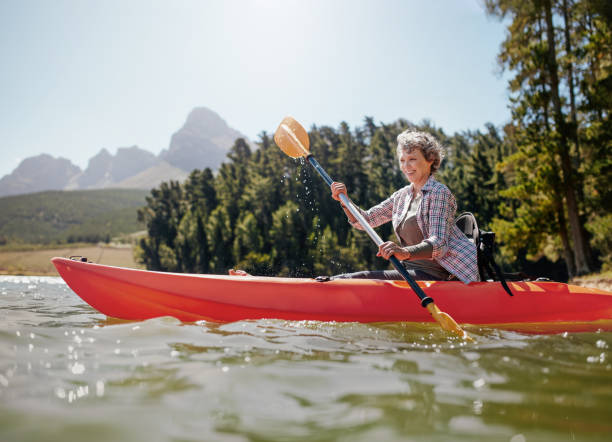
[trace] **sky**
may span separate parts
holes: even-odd
[[[66,158],[85,169],[88,159],[104,148],[115,154],[117,148],[137,145],[156,154],[168,147],[171,135],[181,127],[192,109],[202,105],[216,112],[231,126],[256,142],[263,130],[272,134],[283,117],[290,114],[307,127],[328,125],[336,128],[343,120],[353,128],[362,125],[366,115],[386,124],[401,118],[418,123],[426,118],[449,133],[480,129],[488,122],[500,126],[509,120],[507,80],[500,72],[496,58],[505,35],[504,24],[486,15],[479,0],[27,0],[0,0],[0,177],[11,172],[25,158],[43,153]]]

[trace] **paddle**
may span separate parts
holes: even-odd
[[[309,151],[309,138],[305,129],[293,117],[285,117],[280,124],[274,135],[274,140],[281,150],[289,156],[294,158],[305,157],[330,187],[334,183],[332,179],[320,165]],[[441,311],[435,304],[432,298],[428,297],[406,270],[399,260],[393,255],[389,259],[396,269],[408,283],[419,298],[422,306],[426,308],[443,329],[452,332],[465,339],[472,340],[450,315]],[[378,247],[383,241],[367,222],[345,194],[339,194],[342,202],[357,220]]]

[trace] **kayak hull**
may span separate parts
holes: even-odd
[[[87,303],[107,316],[129,320],[141,320],[163,316],[172,316],[183,321],[204,320],[222,322],[265,318],[349,322],[433,322],[432,318],[405,281],[339,280],[324,282],[303,278],[181,274],[149,271],[107,266],[53,257],[52,262],[69,287]],[[448,313],[460,324],[489,325],[532,332],[585,331],[610,327],[612,320],[612,292],[554,282],[509,282],[514,297],[509,296],[498,282],[477,282],[467,285],[457,281],[418,281],[419,285],[433,298],[440,309]]]

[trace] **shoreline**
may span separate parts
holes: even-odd
[[[586,287],[592,288],[596,288],[605,291],[612,292],[612,279],[608,276],[598,276],[598,274],[595,274],[582,277],[577,277],[567,283],[571,284]]]
[[[121,267],[136,268],[145,268],[134,260],[132,246],[119,246],[103,244],[81,245],[31,250],[18,250],[0,251],[0,275],[15,276],[59,276],[51,261],[53,257],[85,256],[90,260],[101,264]]]

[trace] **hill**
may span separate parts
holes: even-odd
[[[135,232],[144,228],[137,220],[137,209],[145,205],[145,198],[148,194],[148,190],[130,189],[101,189],[99,190],[69,191],[49,191],[24,195],[0,198],[0,243],[35,243],[44,244],[82,241],[87,242],[104,241],[119,234]]]

